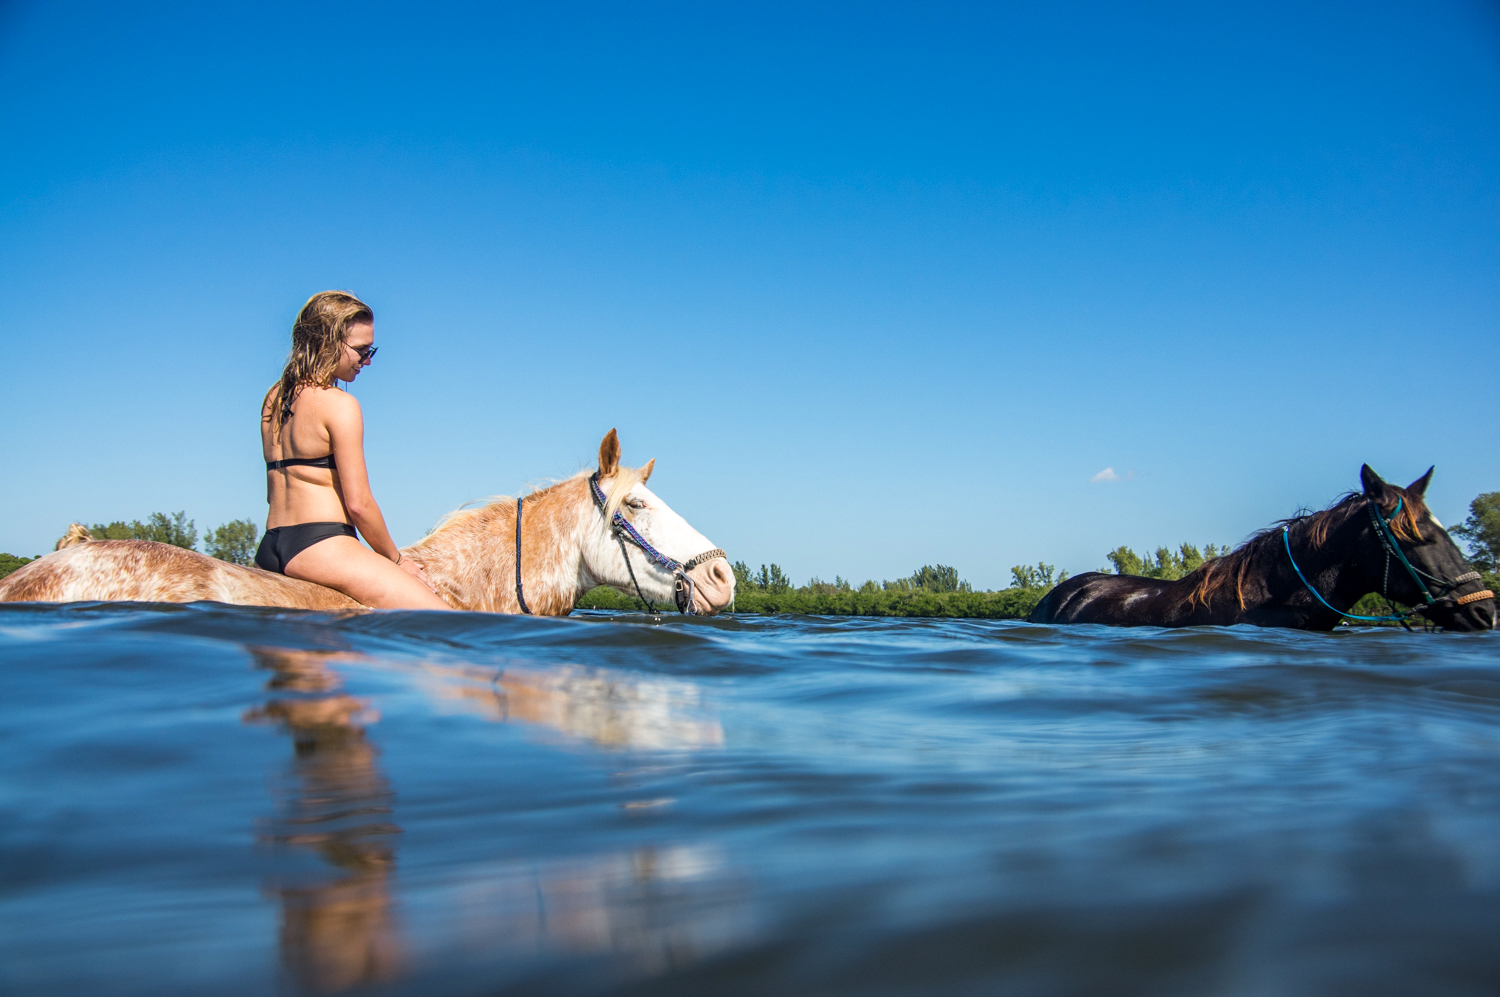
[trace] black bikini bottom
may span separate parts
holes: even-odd
[[[284,574],[286,565],[298,554],[320,541],[337,536],[349,536],[357,539],[358,534],[350,524],[338,522],[311,522],[268,529],[262,538],[255,557],[256,566],[267,571]]]

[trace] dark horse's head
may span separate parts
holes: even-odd
[[[1414,607],[1437,626],[1458,631],[1493,630],[1496,620],[1496,601],[1441,524],[1432,515],[1422,499],[1433,475],[1433,469],[1403,489],[1386,483],[1366,464],[1360,469],[1364,495],[1351,496],[1352,503],[1364,498],[1362,518],[1368,520],[1368,542],[1376,573],[1375,586],[1390,598]],[[1402,556],[1410,563],[1411,571],[1401,561]]]

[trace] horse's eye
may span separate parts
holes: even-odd
[[[628,499],[625,504],[632,509],[636,510],[645,509],[645,504],[643,501],[635,499]]]

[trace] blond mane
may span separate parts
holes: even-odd
[[[83,543],[91,542],[95,539],[87,528],[79,523],[74,523],[69,526],[67,533],[56,542],[54,550],[62,550]]]
[[[483,504],[470,504],[445,514],[423,540],[430,540],[501,506],[512,505],[517,501],[516,497],[501,495],[482,500]],[[620,466],[615,474],[601,482],[606,499],[604,517],[607,522],[619,509],[630,491],[644,480],[640,469]],[[534,499],[547,494],[561,485],[591,476],[594,472],[584,469],[568,478],[537,487],[521,498]]]

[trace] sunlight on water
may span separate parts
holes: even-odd
[[[746,617],[649,623],[606,613],[568,621],[410,613],[320,615],[208,606],[0,608],[0,807],[0,991],[22,993],[382,992],[527,993],[1180,993],[1491,992],[1500,979],[1490,928],[1500,914],[1500,644],[1494,635],[1062,629],[998,622]]]

